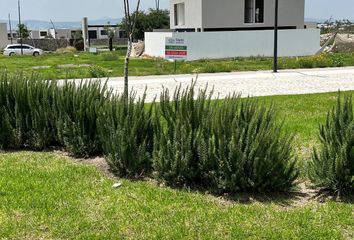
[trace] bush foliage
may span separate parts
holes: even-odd
[[[136,101],[135,94],[131,94],[127,101],[123,96],[114,96],[104,104],[100,112],[98,120],[99,133],[101,140],[103,151],[110,166],[113,171],[120,176],[136,177],[143,176],[151,172],[151,159],[153,136],[152,113],[153,104],[147,109],[145,109],[145,97]]]
[[[292,154],[292,137],[281,134],[281,125],[276,123],[276,113],[273,107],[267,108],[250,99],[242,100],[237,95],[231,96],[219,104],[211,100],[212,93],[208,94],[206,90],[201,90],[196,97],[194,85],[193,86],[185,90],[177,89],[171,101],[167,89],[162,95],[160,105],[157,109],[157,121],[156,125],[161,127],[155,132],[154,163],[154,169],[158,177],[163,179],[171,184],[184,185],[195,185],[205,187],[220,192],[234,192],[242,190],[262,191],[277,190],[285,190],[291,188],[298,174],[295,166],[296,162]]]
[[[97,126],[98,111],[103,105],[107,98],[109,98],[109,94],[107,95],[106,87],[101,85],[99,82],[92,82],[86,83],[80,82],[80,84],[73,82],[65,82],[61,87],[57,89],[55,97],[55,103],[53,107],[54,112],[56,112],[55,120],[56,124],[58,141],[70,152],[75,156],[80,157],[87,157],[101,153],[101,146],[98,135]]]
[[[313,157],[310,168],[310,177],[317,186],[330,190],[335,191],[340,194],[353,193],[354,189],[354,122],[352,101],[352,97],[346,97],[344,101],[342,101],[339,96],[337,106],[332,111],[328,113],[326,124],[320,127],[319,133],[319,137],[321,145],[319,149],[314,149]]]
[[[52,146],[61,147],[76,157],[88,157],[98,154],[104,154],[111,168],[118,176],[125,177],[154,176],[171,185],[193,186],[207,188],[214,192],[259,191],[286,190],[292,187],[298,174],[295,165],[295,159],[292,153],[292,137],[282,133],[281,127],[276,120],[276,112],[272,106],[264,106],[251,99],[240,99],[236,94],[222,101],[212,101],[213,94],[206,89],[197,91],[194,83],[186,89],[177,88],[172,96],[167,89],[162,92],[159,104],[145,105],[145,97],[138,100],[133,92],[126,99],[107,90],[106,86],[96,82],[79,82],[69,81],[57,82],[28,79],[20,75],[10,78],[4,73],[0,80],[0,148],[25,148],[40,150]]]

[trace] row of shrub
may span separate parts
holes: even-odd
[[[111,168],[118,176],[125,177],[151,176],[164,181],[171,185],[203,187],[214,192],[259,191],[269,191],[288,190],[293,187],[298,175],[292,144],[292,136],[283,132],[281,126],[276,119],[276,111],[273,106],[263,105],[252,99],[241,99],[235,94],[221,101],[211,101],[212,93],[207,90],[196,90],[193,84],[187,89],[178,88],[171,94],[167,89],[162,92],[159,103],[145,104],[145,97],[138,99],[132,91],[128,99],[113,94],[103,85],[98,82],[61,82],[41,81],[19,75],[11,78],[4,74],[0,80],[0,148],[27,148],[35,150],[41,150],[51,146],[61,147],[76,157],[87,157],[99,154],[104,154]],[[321,187],[342,191],[353,191],[354,124],[351,99],[347,99],[344,107],[338,106],[329,116],[326,125],[321,128],[322,148],[314,153],[310,174],[313,181]]]

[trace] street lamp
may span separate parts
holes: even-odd
[[[275,15],[274,32],[274,55],[273,68],[273,72],[276,73],[278,72],[278,19],[279,7],[278,0],[275,0]]]

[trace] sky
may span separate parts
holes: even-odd
[[[48,21],[51,19],[56,22],[61,21],[80,21],[84,15],[90,19],[113,18],[121,18],[123,15],[123,0],[21,0],[22,10],[22,19],[27,20],[41,20]],[[354,0],[306,0],[306,17],[311,18],[328,19],[332,17],[335,19],[354,19]],[[9,12],[15,19],[17,15],[17,0],[0,0],[0,19],[6,20]],[[156,6],[154,4],[155,0],[141,0],[141,5],[142,9],[145,9]],[[169,0],[160,0],[161,4],[161,8],[168,8],[169,4]],[[132,4],[137,0],[131,0]]]

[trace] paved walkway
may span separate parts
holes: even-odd
[[[158,98],[160,93],[164,87],[172,90],[181,84],[184,87],[190,85],[192,79],[197,79],[196,87],[204,88],[207,84],[210,89],[214,86],[215,95],[220,94],[220,99],[231,93],[235,92],[239,93],[243,96],[260,96],[281,95],[296,94],[317,93],[354,90],[354,67],[347,67],[345,68],[311,69],[301,70],[283,70],[274,75],[271,71],[247,72],[225,73],[209,74],[187,75],[152,76],[144,77],[130,77],[129,87],[134,89],[138,95],[142,95],[146,87],[147,91],[147,101],[151,101],[156,95]],[[111,78],[108,82],[108,86],[119,92],[123,92],[123,78]]]

